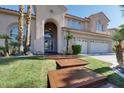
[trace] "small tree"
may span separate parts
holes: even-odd
[[[0,35],[0,39],[4,39],[6,41],[4,42],[5,48],[4,46],[3,50],[5,54],[5,55],[9,55],[9,41],[10,37],[6,34],[2,34],[4,35]],[[1,47],[1,49],[2,49],[2,48]]]
[[[117,61],[119,64],[119,66],[123,66],[124,65],[123,62],[123,53],[122,42],[124,39],[124,25],[121,25],[119,29],[114,32],[113,31],[112,39],[116,42],[115,47],[115,49]]]
[[[18,43],[13,41],[10,42],[11,50],[11,54],[14,55],[17,53],[18,49]]]
[[[68,56],[69,52],[69,42],[73,37],[73,36],[69,31],[65,38],[66,40],[66,53]]]
[[[5,47],[4,46],[0,46],[0,56],[5,56]]]

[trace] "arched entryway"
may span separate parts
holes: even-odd
[[[47,22],[46,24],[45,22],[44,33],[44,47],[45,53],[57,53],[57,26],[52,22]]]

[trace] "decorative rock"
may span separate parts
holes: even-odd
[[[26,52],[26,55],[32,56],[33,55],[31,51],[27,51],[29,52]]]
[[[124,72],[123,74],[124,70],[123,72],[124,67],[123,69],[118,67],[112,66],[114,67],[111,67],[114,73],[115,73],[124,78]]]
[[[35,51],[34,54],[37,55],[42,55],[44,54],[40,51]]]
[[[123,74],[124,74],[124,68],[122,67],[116,67],[117,70]]]

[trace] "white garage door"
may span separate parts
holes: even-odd
[[[81,53],[86,54],[87,54],[87,41],[83,40],[79,40],[81,41],[76,41],[76,45],[77,44],[81,45],[82,48]]]
[[[91,53],[108,53],[109,49],[109,44],[107,43],[94,42],[91,42]]]

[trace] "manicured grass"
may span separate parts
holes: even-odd
[[[94,71],[104,75],[105,76],[109,77],[108,78],[108,80],[109,82],[114,84],[118,86],[119,87],[124,87],[124,78],[121,77],[115,73],[114,73],[110,67],[111,64],[104,62],[100,60],[95,59],[90,57],[84,57],[80,58],[83,59],[87,60],[90,64],[89,63],[86,67],[93,70]]]
[[[43,87],[47,87],[47,73],[49,70],[53,70],[56,69],[56,65],[54,61],[52,60],[46,60],[41,57],[24,57],[22,58],[8,58],[0,59],[0,87],[4,87],[6,88],[11,87],[15,88],[16,87],[21,88],[28,87],[26,88],[36,87],[34,88]]]
[[[23,88],[25,87],[29,88],[34,87],[36,88],[41,87],[47,87],[47,72],[50,70],[55,70],[56,68],[56,64],[54,60],[49,60],[43,59],[43,58],[39,56],[40,57],[36,56],[38,57],[31,57],[13,58],[6,58],[0,59],[0,87],[6,87],[4,88],[13,87]],[[104,75],[108,77],[108,81],[120,87],[124,87],[124,78],[121,77],[114,73],[113,72],[109,66],[112,65],[107,63],[106,63],[102,61],[89,57],[81,57],[81,59],[83,59],[87,60],[90,64],[89,64],[85,67],[92,69],[92,70]]]

